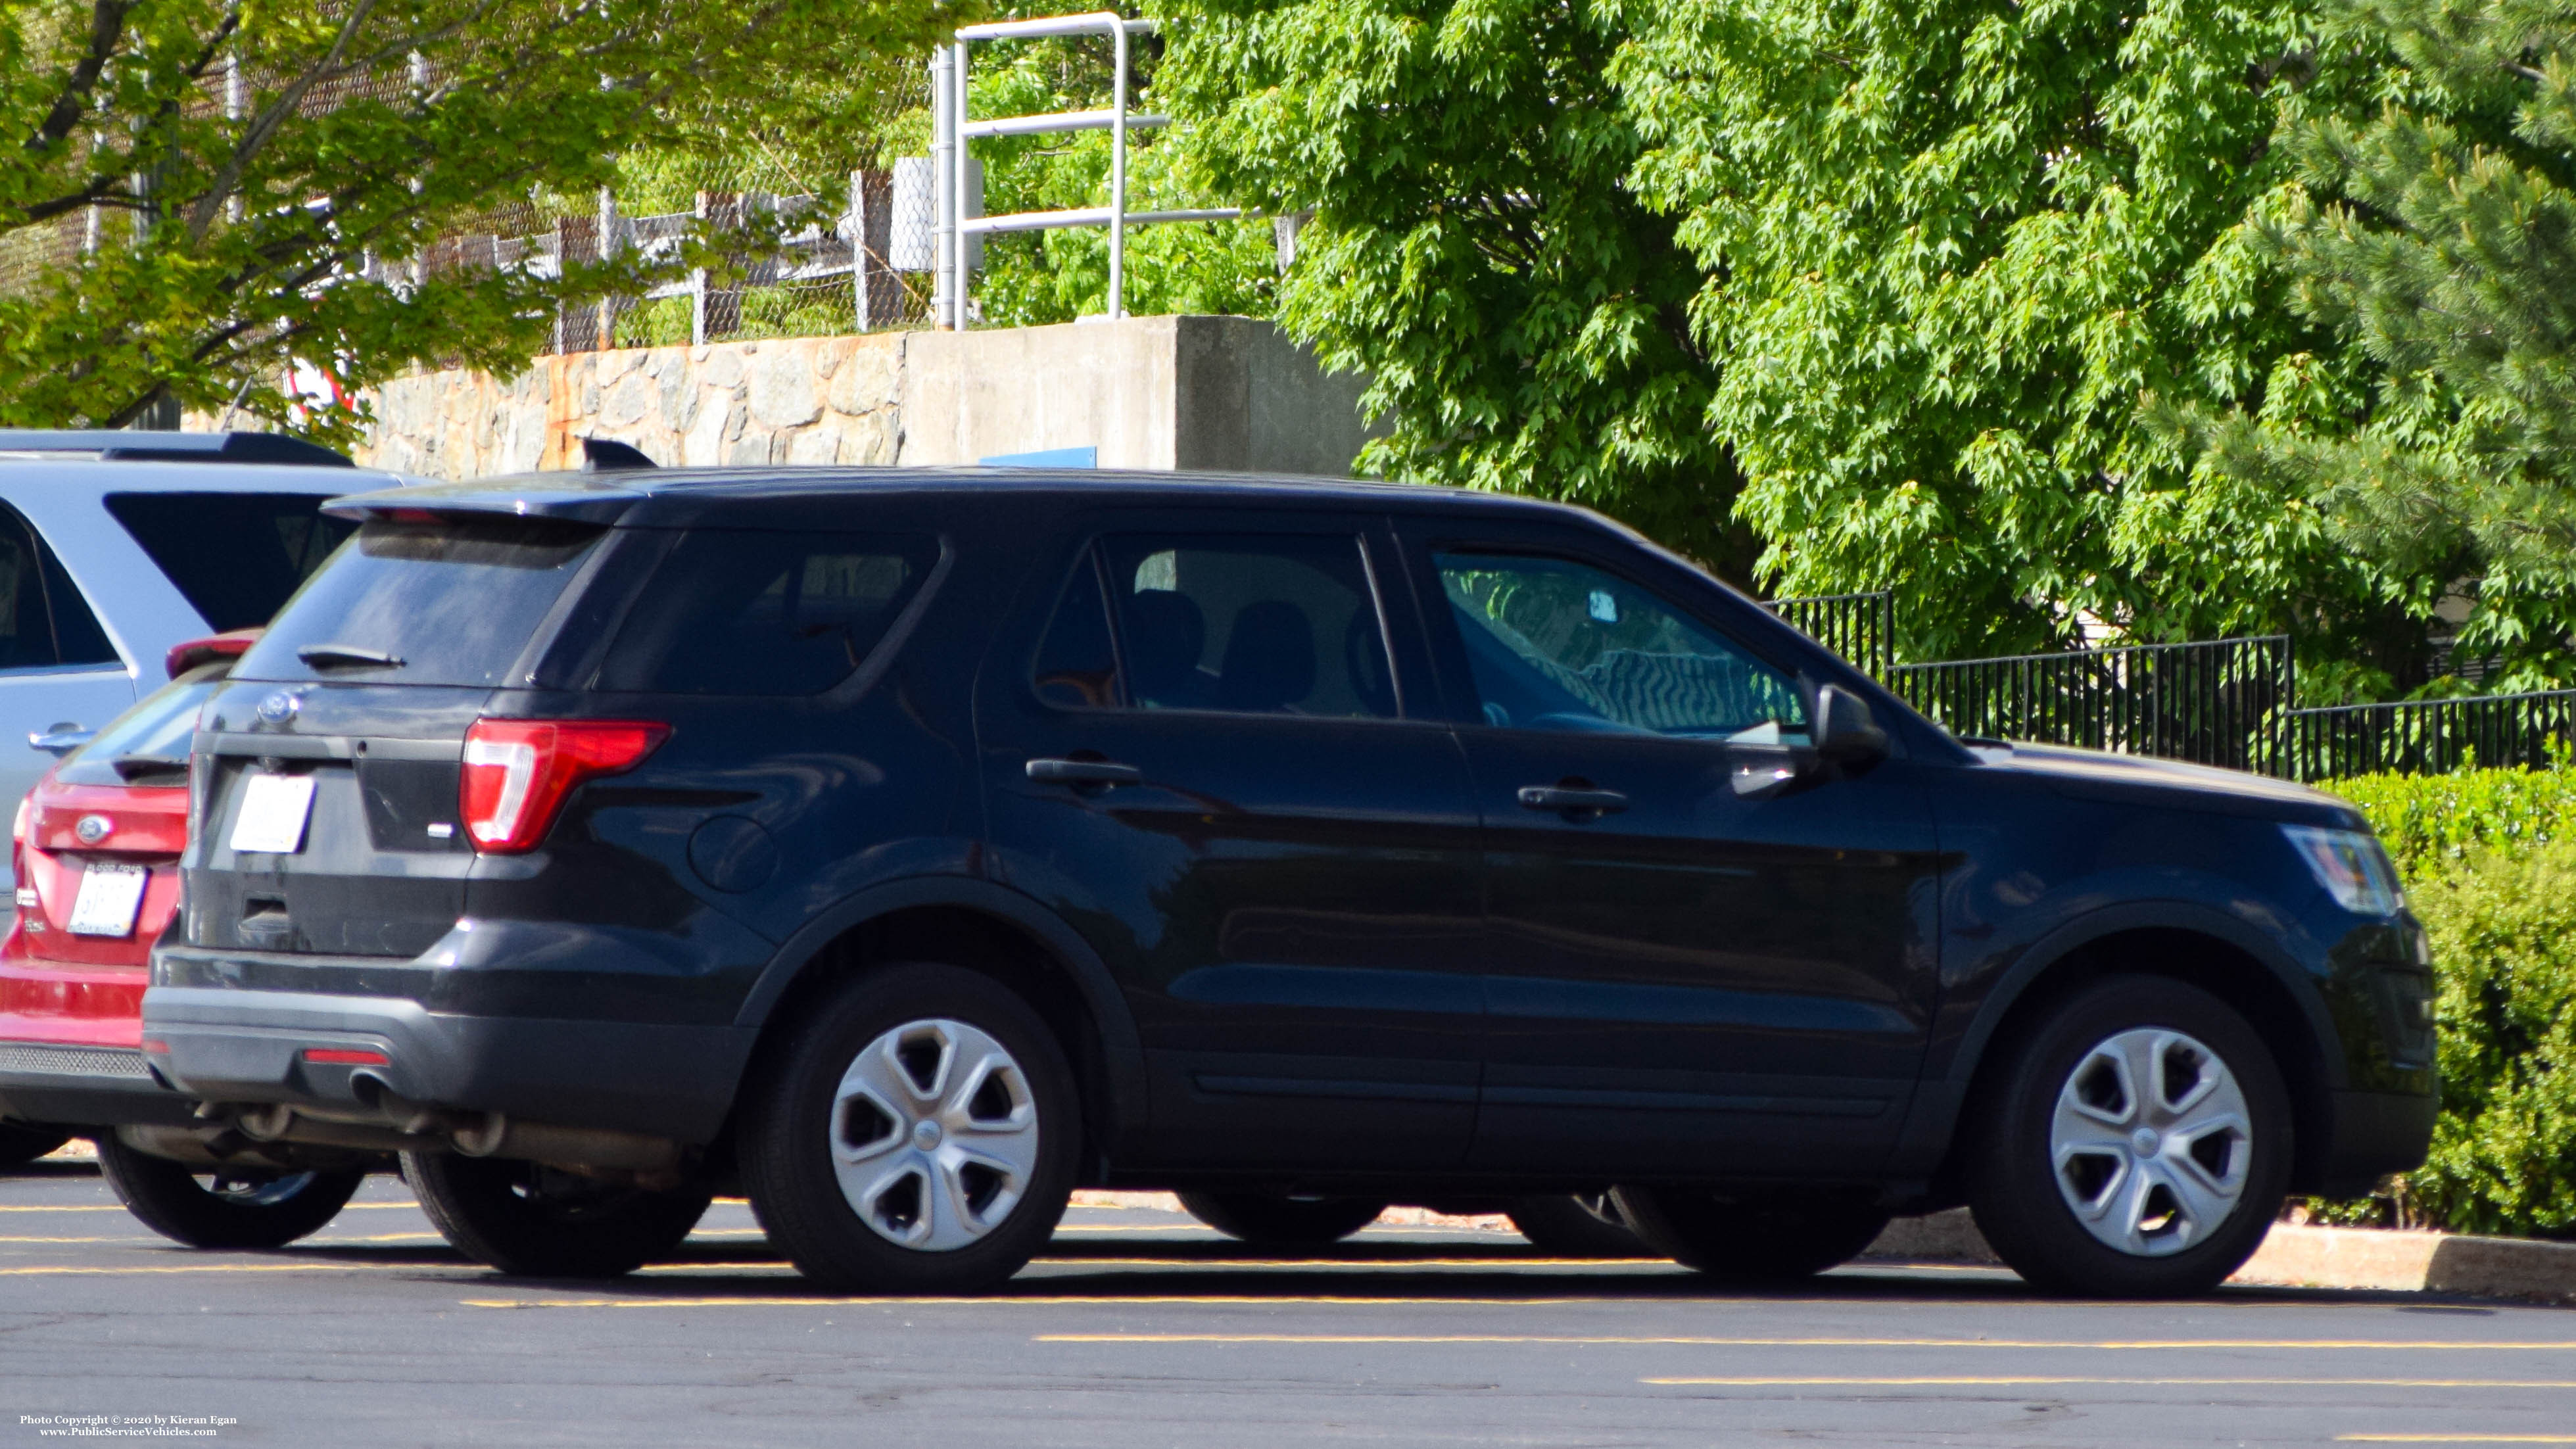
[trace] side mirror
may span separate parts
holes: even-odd
[[[1815,753],[1821,761],[1842,765],[1866,764],[1885,758],[1889,751],[1889,735],[1876,724],[1866,701],[1836,686],[1826,684],[1817,690],[1813,736]]]

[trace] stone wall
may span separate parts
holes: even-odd
[[[889,464],[895,462],[901,432],[899,381],[903,334],[604,351],[547,357],[525,374],[505,381],[471,370],[428,373],[389,382],[374,397],[375,425],[359,459],[366,464],[433,477],[454,478],[579,466],[578,439],[597,436],[633,444],[663,465],[810,463]]]
[[[592,436],[630,443],[662,465],[817,464],[970,465],[990,456],[1091,447],[1101,468],[1203,469],[1345,476],[1368,434],[1358,413],[1359,380],[1322,375],[1307,354],[1261,320],[1221,317],[1160,317],[1040,328],[758,341],[548,356],[514,380],[464,370],[421,374],[387,383],[373,398],[375,423],[359,461],[422,476],[453,478],[579,466],[579,439]]]

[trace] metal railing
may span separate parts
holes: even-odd
[[[2551,764],[2553,751],[2576,739],[2576,690],[2283,710],[2279,716],[2275,756],[2267,762],[2270,773],[2304,781],[2374,773],[2443,773],[2466,766],[2539,768]]]
[[[1099,225],[1108,230],[1108,275],[1105,308],[1108,318],[1124,317],[1125,229],[1131,225],[1181,221],[1231,220],[1244,215],[1239,207],[1132,212],[1127,211],[1128,130],[1168,124],[1167,116],[1129,113],[1131,37],[1155,31],[1158,22],[1100,12],[960,26],[953,45],[941,48],[932,60],[935,263],[933,325],[945,330],[964,330],[969,316],[967,297],[973,261],[969,239],[989,234]],[[973,119],[969,115],[969,52],[975,42],[1105,33],[1113,43],[1113,103],[1110,109]],[[988,216],[968,214],[981,207],[967,142],[977,137],[1063,133],[1105,129],[1112,133],[1109,206]]]
[[[1893,666],[1894,608],[1892,591],[1769,600],[1764,607],[1850,663],[1875,677],[1885,678]]]
[[[1882,677],[1894,692],[1959,735],[2053,743],[2186,760],[2240,769],[2262,769],[2269,761],[2269,716],[2294,698],[2294,658],[2289,636],[2279,635],[2193,643],[2130,646],[2013,657],[1894,666]]]

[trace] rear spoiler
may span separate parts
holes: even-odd
[[[0,454],[87,455],[103,461],[149,461],[280,465],[354,468],[353,460],[330,448],[282,434],[249,431],[197,432],[130,430],[62,430],[0,429]]]
[[[238,659],[265,632],[263,627],[249,627],[184,641],[171,647],[165,657],[165,668],[168,676],[173,679],[188,671],[216,661]]]
[[[362,520],[409,514],[499,514],[604,524],[612,523],[646,496],[642,491],[611,481],[618,475],[557,472],[508,478],[414,486],[333,498],[323,503],[321,511],[332,516]]]

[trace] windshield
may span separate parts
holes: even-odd
[[[60,783],[83,785],[184,785],[191,741],[199,711],[226,673],[226,665],[218,662],[189,672],[149,695],[104,726],[91,741],[66,757],[54,776]]]
[[[489,686],[500,684],[606,531],[597,525],[495,515],[371,517],[289,602],[267,633],[234,670],[234,677],[267,681],[327,680],[416,685]]]

